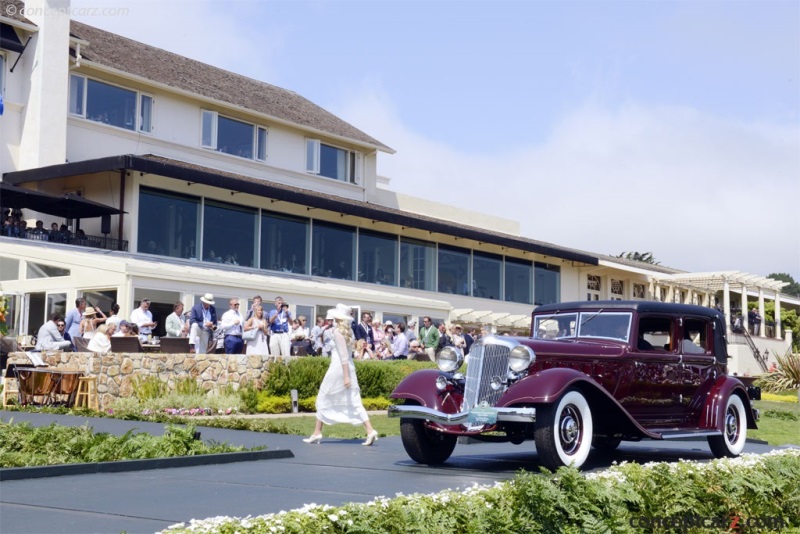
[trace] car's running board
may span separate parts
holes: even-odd
[[[721,432],[714,430],[700,429],[696,430],[678,429],[647,429],[651,432],[660,436],[660,438],[665,440],[698,437],[717,436],[721,435]]]

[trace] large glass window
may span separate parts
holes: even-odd
[[[268,212],[263,212],[261,219],[262,223],[261,236],[261,269],[278,270],[304,274],[308,273],[307,253],[308,247],[309,219]]]
[[[150,132],[152,128],[152,98],[143,94],[137,107],[137,92],[78,75],[71,75],[70,80],[69,112],[90,120],[134,131],[138,128],[144,132]]]
[[[308,139],[306,150],[306,168],[307,172],[345,182],[358,183],[360,179],[362,161],[361,154],[322,143],[315,139]]]
[[[91,120],[131,130],[136,130],[136,92],[89,79],[87,83],[86,117]]]
[[[355,248],[355,228],[321,221],[314,221],[313,228],[312,257],[312,274],[342,279],[354,280]]]
[[[534,289],[534,305],[542,305],[560,302],[560,267],[555,265],[539,262],[534,262],[534,274],[535,278]]]
[[[401,287],[435,291],[436,259],[436,248],[433,243],[401,237],[400,264],[400,283]]]
[[[239,121],[220,116],[218,117],[217,132],[217,150],[221,152],[249,159],[253,159],[253,126],[249,124]]]
[[[524,260],[506,257],[505,262],[505,301],[527,304],[532,304],[532,289],[533,271],[532,262]]]
[[[255,209],[236,205],[207,200],[204,205],[203,228],[203,260],[211,262],[255,267],[255,258],[257,221]]]
[[[267,129],[263,127],[257,127],[252,124],[218,115],[215,111],[202,110],[201,117],[201,146],[243,158],[261,160],[266,160],[268,135]]]
[[[473,270],[474,274],[473,289],[473,296],[482,298],[495,299],[499,299],[501,295],[502,256],[479,252],[475,252],[473,256]]]
[[[397,285],[397,278],[396,274],[398,247],[398,240],[397,236],[375,232],[360,230],[359,235],[359,245],[358,249],[359,261],[358,265],[359,273],[359,281],[389,285]]]
[[[469,295],[470,289],[470,250],[443,245],[439,245],[438,252],[438,292],[465,295]]]
[[[199,214],[200,198],[141,187],[139,198],[138,237],[138,252],[181,258],[197,259],[197,244],[199,240]]]

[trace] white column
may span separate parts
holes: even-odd
[[[766,338],[765,329],[766,331],[765,318],[764,301],[763,288],[759,286],[758,291],[758,312],[761,318],[761,324],[759,328],[759,337]]]
[[[749,329],[748,312],[749,310],[747,302],[747,288],[743,283],[741,286],[741,306],[742,324],[744,329],[749,333]]]
[[[668,288],[667,294],[666,301],[672,303],[674,302],[674,294],[675,288],[673,285],[669,285]]]
[[[780,310],[780,294],[779,290],[776,290],[775,295],[775,337],[778,339],[782,339],[782,328]]]
[[[687,289],[687,290],[686,296],[684,304],[692,304],[693,302],[693,293],[692,289]]]
[[[728,335],[732,334],[731,333],[731,323],[732,321],[730,305],[730,291],[729,284],[727,279],[723,279],[723,309],[725,317],[726,323],[726,330]]]

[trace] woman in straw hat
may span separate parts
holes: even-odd
[[[322,438],[322,424],[348,423],[354,425],[363,424],[367,433],[367,438],[363,445],[370,446],[378,439],[378,433],[372,426],[362,403],[352,355],[354,345],[353,340],[351,308],[343,304],[337,304],[336,308],[329,311],[329,315],[335,322],[330,366],[323,380],[316,400],[317,418],[314,433],[303,441],[307,443],[319,443]]]
[[[87,307],[82,314],[83,318],[80,324],[80,333],[83,338],[90,339],[95,335],[97,325],[104,322],[107,318],[100,308],[96,309],[93,307]]]

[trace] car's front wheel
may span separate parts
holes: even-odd
[[[443,463],[450,457],[457,443],[457,436],[443,433],[427,428],[423,419],[400,418],[400,432],[403,445],[410,458],[419,463],[434,465]]]
[[[583,394],[576,390],[570,390],[561,397],[556,404],[540,406],[537,411],[537,418],[535,430],[535,443],[541,464],[551,470],[555,470],[560,467],[570,465],[577,467],[582,466],[588,457],[592,445],[593,429],[593,423],[591,410],[587,401]]]
[[[731,394],[728,399],[725,412],[723,426],[723,434],[720,436],[709,436],[708,440],[710,448],[715,457],[719,458],[726,457],[737,457],[742,451],[746,442],[747,428],[747,421],[746,414],[743,402],[739,396],[735,394]]]

